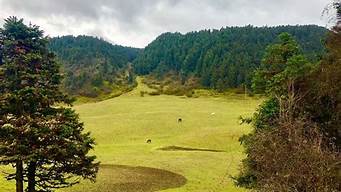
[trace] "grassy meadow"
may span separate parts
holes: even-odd
[[[65,192],[115,192],[119,191],[130,192],[138,191],[145,192],[157,191],[170,192],[218,192],[222,191],[231,192],[240,192],[245,190],[234,186],[230,176],[238,173],[239,165],[244,156],[243,150],[238,141],[239,136],[250,131],[250,127],[238,123],[239,115],[251,115],[261,100],[253,98],[246,98],[242,96],[204,96],[197,98],[190,98],[174,96],[140,96],[140,91],[151,91],[141,83],[133,91],[112,99],[94,103],[77,104],[74,108],[80,115],[81,120],[85,123],[86,130],[91,131],[92,136],[96,138],[97,145],[94,151],[101,163],[100,169],[96,183],[84,182],[69,189],[59,190]],[[13,182],[8,182],[0,178],[0,192],[13,191],[15,186]],[[152,140],[150,144],[146,143],[148,139]],[[180,117],[183,122],[177,122]],[[2,170],[9,169],[2,166]]]

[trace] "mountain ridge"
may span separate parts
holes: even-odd
[[[89,36],[81,35],[79,36],[66,36],[51,38],[49,42],[49,47],[57,56],[62,66],[62,70],[64,74],[65,78],[63,82],[63,89],[72,95],[78,95],[92,97],[96,97],[102,93],[106,94],[110,93],[113,89],[122,88],[133,85],[133,72],[130,64],[137,56],[140,51],[140,49],[118,45],[114,45],[100,38]]]
[[[322,42],[328,29],[315,25],[278,26],[270,27],[255,27],[250,25],[243,27],[226,27],[219,30],[205,30],[190,32],[185,34],[177,33],[164,33],[159,36],[144,49],[134,61],[134,67],[138,75],[151,75],[160,80],[164,77],[171,71],[176,74],[177,78],[183,84],[193,76],[198,78],[201,86],[222,90],[230,88],[235,88],[245,84],[250,87],[252,75],[253,71],[259,66],[264,53],[267,46],[276,41],[277,36],[281,33],[286,32],[291,33],[299,43],[302,48],[303,53],[309,57],[312,62],[316,61],[323,52]]]

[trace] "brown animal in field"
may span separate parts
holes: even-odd
[[[182,118],[179,118],[178,121],[178,123],[181,123],[182,122]]]
[[[151,139],[149,139],[145,142],[148,144],[151,144],[152,140],[151,142]]]

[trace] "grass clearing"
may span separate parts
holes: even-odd
[[[86,130],[90,131],[96,139],[97,145],[94,152],[102,164],[96,184],[85,182],[71,188],[59,191],[76,192],[92,192],[139,191],[188,192],[192,191],[199,192],[218,192],[222,191],[241,192],[246,190],[235,187],[229,176],[237,174],[239,164],[244,157],[243,150],[238,141],[240,135],[250,132],[250,127],[238,123],[238,116],[252,114],[256,106],[260,103],[260,99],[239,97],[208,97],[190,98],[164,95],[158,96],[140,96],[140,91],[148,89],[145,85],[140,84],[136,89],[119,97],[95,103],[89,103],[78,105],[74,107],[80,115],[81,120],[85,123]],[[14,183],[5,181],[0,178],[0,192],[14,190]],[[175,145],[177,150],[160,150],[160,148],[174,148]],[[213,152],[204,150],[215,150],[224,152]],[[205,149],[203,150],[184,150],[182,149]],[[152,142],[150,144],[146,143],[149,138]],[[181,123],[177,122],[178,118],[182,119]]]

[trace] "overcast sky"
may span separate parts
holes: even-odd
[[[3,25],[3,20],[9,16],[17,16],[25,19],[25,21],[38,25],[50,36],[73,35],[77,35],[81,34],[101,37],[113,43],[127,46],[144,47],[159,35],[164,32],[179,32],[184,33],[196,30],[207,29],[219,29],[226,26],[242,26],[250,24],[258,26],[262,26],[266,25],[271,26],[276,25],[315,24],[324,26],[326,22],[321,19],[321,13],[323,9],[330,0],[0,0],[0,24]]]

